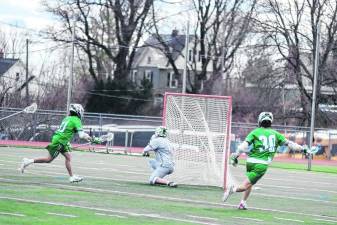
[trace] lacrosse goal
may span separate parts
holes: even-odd
[[[231,118],[231,114],[232,100],[230,96],[220,96],[170,93],[166,93],[164,101],[163,118],[163,123],[168,129],[168,138],[173,146],[174,159],[176,164],[174,173],[170,175],[171,179],[183,184],[217,186],[224,187],[228,184],[230,177],[228,169],[228,161],[230,150]]]

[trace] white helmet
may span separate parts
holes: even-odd
[[[155,136],[158,137],[166,137],[167,135],[167,128],[163,126],[160,126],[156,128],[155,132]]]
[[[76,113],[79,118],[82,119],[84,112],[84,110],[81,104],[70,104],[70,108],[69,111],[72,112]]]
[[[273,114],[270,112],[261,112],[258,117],[258,125],[261,126],[261,123],[264,121],[270,121],[271,124],[273,121]]]

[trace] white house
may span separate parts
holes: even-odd
[[[25,89],[26,77],[26,72],[24,63],[19,59],[6,58],[5,59],[4,54],[1,49],[0,52],[0,98],[3,98],[6,94],[10,94],[19,93],[23,96],[25,94],[24,89]],[[29,76],[28,82],[35,78],[33,77],[35,76]]]
[[[150,80],[153,86],[154,93],[158,100],[165,91],[176,92],[181,92],[182,88],[182,77],[185,66],[185,47],[186,35],[180,35],[177,30],[173,30],[171,34],[166,34],[160,35],[163,40],[168,46],[172,53],[172,57],[179,72],[179,74],[175,74],[172,66],[164,53],[164,48],[155,35],[150,36],[146,41],[144,45],[146,47],[139,48],[135,56],[130,76],[130,80],[139,85],[144,78]],[[196,69],[201,68],[201,57],[203,56],[197,55],[201,51],[193,51],[194,45],[194,39],[193,35],[190,35],[189,40],[189,54],[187,60],[187,64],[192,64],[192,60],[196,60]],[[190,74],[191,77],[193,81],[194,74]],[[207,71],[211,72],[210,65]],[[187,89],[189,86],[187,82]]]

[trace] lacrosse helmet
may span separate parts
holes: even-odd
[[[82,119],[84,112],[84,110],[81,104],[70,104],[69,112],[70,110],[70,112],[74,112],[80,119]]]
[[[167,128],[163,126],[160,126],[156,128],[155,132],[155,136],[158,137],[166,137],[167,135]]]
[[[264,127],[270,127],[273,121],[273,114],[270,112],[261,112],[258,117],[258,126],[261,127],[261,126]],[[266,124],[267,124],[267,126],[263,125]]]

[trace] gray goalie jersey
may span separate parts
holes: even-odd
[[[172,168],[174,167],[174,163],[172,151],[172,147],[168,139],[167,138],[159,137],[152,137],[149,144],[148,144],[155,153],[156,162],[157,161],[158,161],[162,167]]]

